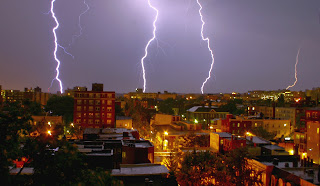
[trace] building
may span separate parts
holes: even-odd
[[[214,132],[210,133],[210,146],[213,152],[223,152],[232,150],[238,148],[245,147],[247,143],[245,138],[243,138],[233,135],[229,133],[223,132]]]
[[[313,162],[317,163],[318,165],[320,162],[320,136],[319,132],[320,126],[320,109],[318,108],[313,108],[315,109],[306,110],[306,117],[305,121],[307,130],[307,135],[306,133],[307,139],[307,157],[308,157],[313,160]]]
[[[99,84],[93,84],[92,91],[75,91],[74,100],[74,123],[79,126],[83,128],[115,128],[115,91],[103,91],[103,85]]]
[[[65,95],[69,96],[74,97],[75,90],[76,91],[87,91],[87,87],[85,87],[76,86],[72,89],[69,89],[68,87],[68,89],[64,91],[64,95]]]
[[[131,129],[132,127],[132,119],[131,117],[121,116],[116,116],[116,128],[124,128]]]
[[[108,169],[118,169],[120,166],[120,164],[131,164],[150,163],[154,163],[154,146],[150,141],[146,140],[140,140],[138,131],[129,129],[121,128],[85,128],[83,135],[83,140],[72,142],[77,145],[79,151],[87,155],[87,162],[90,167],[102,167]]]
[[[165,165],[156,164],[150,163],[146,163],[142,164],[121,164],[119,169],[114,169],[112,170],[111,175],[115,177],[117,179],[123,181],[123,184],[126,185],[147,186],[145,185],[163,185],[167,182],[168,184],[167,178],[169,171],[166,167]],[[176,183],[173,185],[177,185]]]
[[[47,102],[52,95],[53,94],[47,93],[45,93],[41,91],[41,88],[37,87],[33,89],[32,88],[28,89],[29,88],[25,88],[24,91],[16,90],[1,90],[1,96],[2,101],[14,102],[18,101],[19,102],[23,102],[21,101],[28,100],[33,101],[39,103],[44,106],[45,104],[46,106]]]
[[[232,114],[228,114],[226,119],[222,119],[217,122],[222,124],[221,125],[221,130],[222,132],[226,132],[238,135],[245,135],[248,131],[252,131],[255,127],[261,127],[268,131],[269,132],[275,134],[275,138],[278,138],[285,137],[289,136],[292,130],[290,120],[268,119],[257,119],[253,117],[239,117],[233,118]]]
[[[217,107],[199,106],[195,106],[186,111],[188,112],[186,114],[187,121],[196,123],[200,123],[207,127],[205,127],[206,129],[209,125],[214,123],[214,119],[221,118],[226,118],[226,115],[230,113],[226,112],[219,112]]]

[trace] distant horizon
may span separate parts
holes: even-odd
[[[311,90],[315,89],[320,88],[320,86],[318,87],[313,87],[310,89],[301,90],[295,91],[283,89],[265,90],[259,89],[253,90],[249,90],[245,92],[239,92],[235,91],[227,92],[207,93],[202,94],[204,95],[211,94],[229,94],[233,92],[242,94],[247,93],[250,91],[283,91],[300,92],[304,92],[307,90]],[[190,93],[173,92],[166,90],[162,90],[163,91],[147,92],[144,93],[156,93],[160,92],[162,94],[166,91],[169,93],[182,94],[197,94],[201,95],[201,93],[196,93],[188,92]],[[104,88],[103,92],[104,91],[111,91],[116,93],[117,94],[126,94],[131,92],[135,92],[136,89],[132,90],[134,91],[122,92],[117,92],[113,90],[108,90]],[[40,87],[38,86],[34,87],[31,87],[33,91],[36,87],[37,87],[41,88],[41,91],[45,93],[50,93],[55,94],[59,93],[59,91],[55,92],[51,92],[43,91],[44,89]],[[2,90],[13,90],[24,91],[25,88],[31,89],[27,87],[26,87],[22,89],[7,89],[0,85],[2,88]],[[89,90],[87,91],[91,91],[91,87],[83,86],[75,86],[71,88],[69,88],[71,90],[75,87],[85,87]],[[64,90],[64,91],[68,89],[67,87],[67,89]]]

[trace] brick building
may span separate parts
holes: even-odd
[[[115,92],[111,91],[103,91],[103,84],[93,84],[92,91],[76,91],[74,95],[74,123],[84,128],[115,128]]]
[[[307,130],[307,156],[311,159],[316,163],[319,164],[320,162],[320,136],[319,132],[320,128],[320,109],[318,108],[313,108],[315,109],[306,110],[306,117],[305,121]]]

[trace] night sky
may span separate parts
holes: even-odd
[[[233,92],[245,92],[249,90],[271,90],[284,89],[294,82],[294,67],[298,49],[301,47],[298,68],[298,84],[290,90],[304,90],[320,86],[320,25],[319,21],[320,5],[320,0],[202,0],[204,19],[207,23],[204,29],[204,35],[210,38],[215,57],[213,76],[206,85],[204,89],[204,93]],[[91,90],[91,83],[103,83],[105,90],[115,91],[119,93],[125,93],[143,86],[142,72],[140,60],[144,53],[144,47],[152,35],[152,24],[155,14],[154,10],[149,7],[146,0],[86,0],[91,9],[82,17],[83,35],[77,39],[67,50],[74,55],[74,60],[59,49],[58,56],[62,63],[60,77],[64,84],[64,89],[76,86],[86,86]],[[158,42],[153,42],[149,49],[149,55],[146,60],[147,92],[155,92],[167,90],[171,92],[184,93],[200,93],[200,87],[207,76],[211,61],[206,42],[202,41],[200,33],[201,21],[198,13],[199,7],[195,0],[151,0],[152,4],[159,9],[159,18],[157,24],[157,34]],[[46,13],[50,10],[50,0],[4,0],[0,7],[0,83],[3,89],[17,89],[21,90],[25,87],[33,87],[40,86],[45,93],[55,75],[56,62],[53,57],[54,46],[52,28],[56,25],[51,15]],[[56,0],[55,7],[56,16],[60,22],[60,26],[57,32],[59,45],[67,46],[71,43],[73,35],[79,34],[78,17],[86,8],[82,0]],[[49,92],[56,92],[59,88],[56,80]]]

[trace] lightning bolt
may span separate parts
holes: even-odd
[[[202,40],[207,42],[208,51],[209,50],[211,55],[212,61],[208,75],[208,76],[202,84],[201,88],[201,92],[202,94],[204,93],[203,88],[204,90],[204,86],[211,77],[211,75],[214,63],[214,56],[213,51],[210,46],[210,40],[207,36],[205,39],[203,32],[205,23],[203,19],[203,16],[201,11],[203,7],[202,6],[199,1],[200,0],[196,0],[200,8],[199,10],[199,14],[201,19],[202,24],[201,29],[201,34]]]
[[[69,45],[69,47],[74,43],[75,39],[81,36],[82,35],[82,31],[83,29],[81,25],[81,17],[88,12],[90,8],[86,1],[87,0],[84,0],[83,3],[85,4],[86,8],[86,10],[82,12],[79,16],[78,20],[79,34],[73,35],[72,37],[72,41]]]
[[[56,24],[52,31],[53,31],[55,47],[54,50],[54,58],[57,64],[56,69],[56,75],[55,77],[52,82],[56,79],[59,83],[60,88],[60,92],[63,93],[63,86],[62,82],[59,78],[60,73],[59,68],[61,63],[57,56],[57,53],[58,47],[62,47],[63,48],[62,46],[58,44],[56,31],[59,27],[59,23],[57,18],[56,17],[53,8],[54,10],[54,2],[57,0],[52,0],[51,3],[51,8],[50,10],[52,17],[54,20]],[[51,82],[51,86],[50,86],[51,88],[52,84]]]
[[[148,42],[145,48],[145,54],[141,59],[141,63],[143,75],[144,84],[143,85],[143,92],[147,91],[146,90],[146,76],[144,62],[145,59],[148,55],[148,48],[152,41],[154,41],[156,38],[156,29],[157,31],[156,23],[158,19],[158,15],[159,13],[158,9],[157,9],[153,6],[152,5],[150,1],[151,0],[148,0],[148,3],[149,7],[156,11],[156,15],[154,20],[153,23],[153,36]]]
[[[297,75],[297,66],[299,62],[300,49],[302,48],[299,48],[296,56],[295,71],[295,82],[291,85],[290,85],[285,89],[288,90],[290,88],[294,87],[296,84],[298,80]]]

